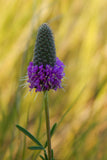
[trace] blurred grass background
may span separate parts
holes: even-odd
[[[52,147],[53,147],[56,160],[107,160],[107,0],[101,0],[44,0],[0,0],[0,10],[1,14],[0,23],[0,160],[24,160],[39,159],[37,151],[33,152],[28,150],[27,147],[33,143],[21,133],[18,130],[15,125],[18,124],[26,128],[44,144],[46,138],[46,134],[44,138],[45,128],[45,114],[42,105],[43,95],[34,93],[30,94],[28,91],[28,87],[23,88],[24,81],[19,80],[26,75],[27,67],[33,56],[33,51],[38,27],[43,23],[48,23],[53,31],[55,39],[57,55],[64,63],[66,66],[65,70],[66,76],[63,83],[64,87],[64,90],[58,90],[57,92],[49,91],[49,98],[51,123],[51,127],[56,122],[60,122],[52,139]]]

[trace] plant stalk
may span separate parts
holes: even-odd
[[[50,129],[50,124],[49,115],[49,111],[48,98],[48,91],[44,91],[44,95],[45,109],[46,122],[47,136],[48,150],[48,156],[49,160],[52,160],[51,151],[51,142]]]

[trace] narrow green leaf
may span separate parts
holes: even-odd
[[[57,126],[57,123],[55,123],[52,127],[52,128],[50,132],[51,137],[52,137]],[[47,140],[44,147],[46,148],[47,146]]]
[[[48,160],[48,157],[46,151],[44,149],[45,160]]]
[[[30,133],[25,129],[22,127],[18,125],[15,126],[21,131],[33,141],[40,146],[43,147],[41,143]]]
[[[42,160],[46,160],[45,159],[41,154],[40,157]]]
[[[52,127],[51,131],[50,132],[51,136],[52,136],[57,126],[57,123],[55,123]]]
[[[33,150],[44,150],[44,147],[40,146],[31,146],[29,147],[28,148],[28,149]]]
[[[52,158],[53,160],[53,149],[51,149]]]

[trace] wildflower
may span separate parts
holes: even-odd
[[[34,57],[32,63],[31,61],[27,69],[28,73],[28,81],[30,90],[32,90],[34,87],[36,92],[39,91],[44,91],[52,89],[57,90],[57,88],[62,88],[61,81],[64,76],[65,75],[63,71],[64,71],[64,66],[63,62],[60,61],[58,57],[56,57],[56,53],[54,41],[53,35],[51,30],[47,24],[45,23],[41,25],[38,31],[37,36],[34,52]]]

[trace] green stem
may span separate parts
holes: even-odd
[[[49,113],[48,99],[48,91],[44,91],[44,96],[45,108],[46,122],[47,135],[48,149],[48,156],[49,160],[51,160],[52,159],[51,154],[51,141],[50,130],[50,126]]]

